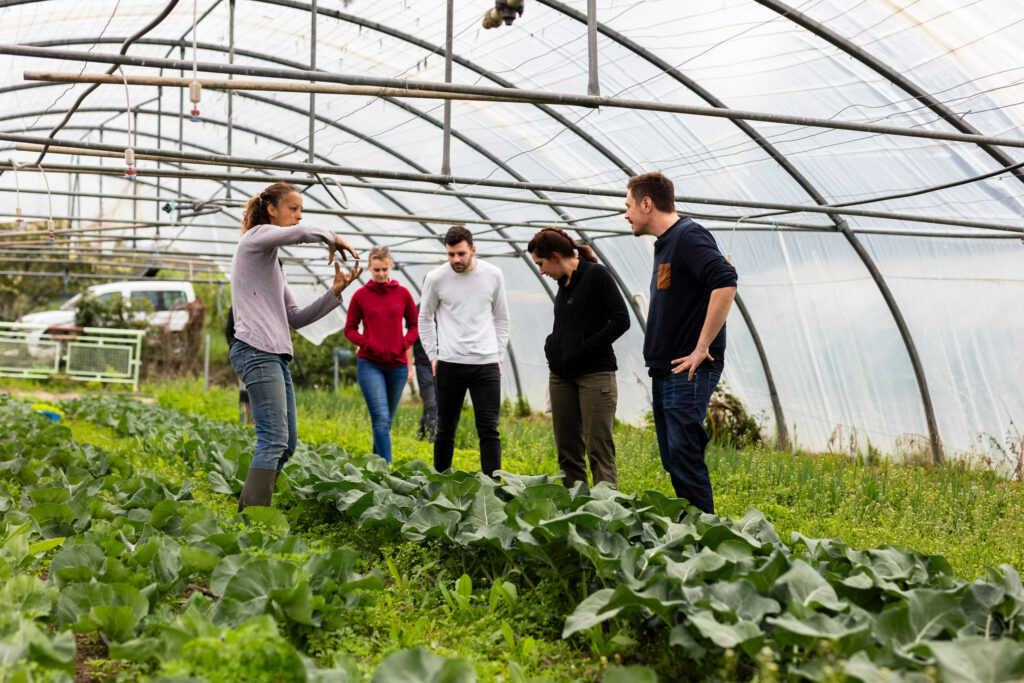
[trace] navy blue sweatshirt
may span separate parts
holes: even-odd
[[[578,266],[566,285],[566,277],[559,279],[555,301],[553,330],[545,341],[545,353],[551,372],[561,377],[570,378],[601,371],[615,371],[618,365],[611,344],[628,330],[630,324],[625,302],[609,271],[602,265],[580,259]]]
[[[689,355],[696,348],[706,316],[712,290],[737,286],[737,272],[725,259],[709,231],[688,217],[679,220],[656,240],[648,317],[644,345],[644,358],[653,375],[662,374],[672,367],[671,361]],[[705,359],[700,367],[722,369],[726,344],[725,324],[709,346],[709,354],[716,360]]]

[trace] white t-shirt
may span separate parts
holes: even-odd
[[[419,329],[421,344],[430,359],[463,364],[480,365],[499,362],[503,359],[509,336],[510,323],[503,276],[499,268],[476,259],[476,266],[469,272],[457,273],[447,263],[428,273],[425,278],[419,310]]]

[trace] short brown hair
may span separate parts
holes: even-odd
[[[473,235],[468,229],[463,226],[452,226],[447,232],[444,238],[444,244],[447,246],[453,246],[465,241],[471,248],[473,245]]]
[[[632,195],[634,201],[639,202],[645,197],[649,197],[657,210],[663,212],[675,212],[675,201],[674,186],[672,181],[659,172],[652,172],[629,178],[627,189]]]

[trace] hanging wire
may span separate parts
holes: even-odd
[[[745,215],[736,220],[730,233],[730,237],[728,249],[726,255],[726,262],[735,267],[732,260],[732,250],[733,242],[736,230],[742,221],[743,221],[749,217],[749,215]]]
[[[327,193],[340,207],[341,209],[346,210],[349,208],[349,202],[344,187],[334,178],[330,176],[323,177],[319,174],[313,173],[314,177],[316,178]],[[336,186],[342,194],[343,201],[339,201],[330,190],[327,186],[328,182]]]
[[[15,180],[16,190],[16,198],[15,221],[17,223],[23,223],[24,219],[22,216],[22,208],[20,204],[20,184],[18,176],[18,169],[20,165],[13,158],[9,158]]]
[[[125,55],[129,46],[142,37],[162,22],[171,12],[180,0],[170,0],[164,8],[153,20],[142,29],[131,36],[122,44],[118,54]],[[68,122],[79,107],[89,95],[99,87],[98,83],[89,86],[79,97],[65,115],[61,122],[55,126],[47,137],[52,139]],[[50,145],[48,141],[43,147],[35,163],[41,164],[49,149]],[[113,66],[105,73],[112,74],[116,71],[117,67]],[[116,15],[117,6],[114,11]]]
[[[53,216],[52,196],[50,186],[48,182],[48,178],[45,171],[41,165],[37,165],[39,171],[43,178],[47,193],[48,203],[48,218],[47,222],[48,236],[48,243],[52,244],[55,238],[55,223]]]
[[[197,76],[197,64],[198,60],[197,45],[197,4],[198,0],[193,0],[192,48],[193,52],[193,78],[190,84],[189,91],[190,100],[193,106],[190,112],[189,120],[193,122],[201,122],[200,113],[198,107],[201,97],[202,88]]]
[[[135,168],[135,153],[132,144],[132,115],[129,89],[124,69],[119,66],[118,69],[122,76],[125,88],[126,102],[127,107],[126,112],[128,136],[128,144],[124,153],[126,168],[124,172],[124,177],[128,180],[135,180],[137,175]]]

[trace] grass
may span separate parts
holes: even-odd
[[[884,459],[873,463],[832,454],[785,453],[759,448],[738,451],[711,445],[707,456],[719,514],[739,516],[752,507],[763,511],[786,541],[794,531],[809,537],[841,538],[852,547],[867,548],[896,545],[945,556],[962,579],[983,577],[985,567],[1006,563],[1024,571],[1024,488],[1018,483],[1002,479],[987,470],[959,463],[938,466],[900,465]],[[358,387],[346,387],[337,393],[297,390],[299,438],[307,441],[336,443],[355,453],[370,452],[372,441],[369,418]],[[549,418],[540,414],[518,419],[508,414],[502,416],[503,468],[516,473],[556,473],[557,465]],[[620,425],[615,430],[620,489],[629,494],[649,489],[671,494],[671,486],[660,464],[653,428]],[[204,395],[198,381],[148,385],[162,405],[226,420],[237,420],[237,393],[232,389],[212,389]],[[420,405],[410,402],[401,404],[392,430],[395,461],[432,460],[432,445],[415,439]],[[471,411],[462,414],[453,467],[471,471],[480,468]]]

